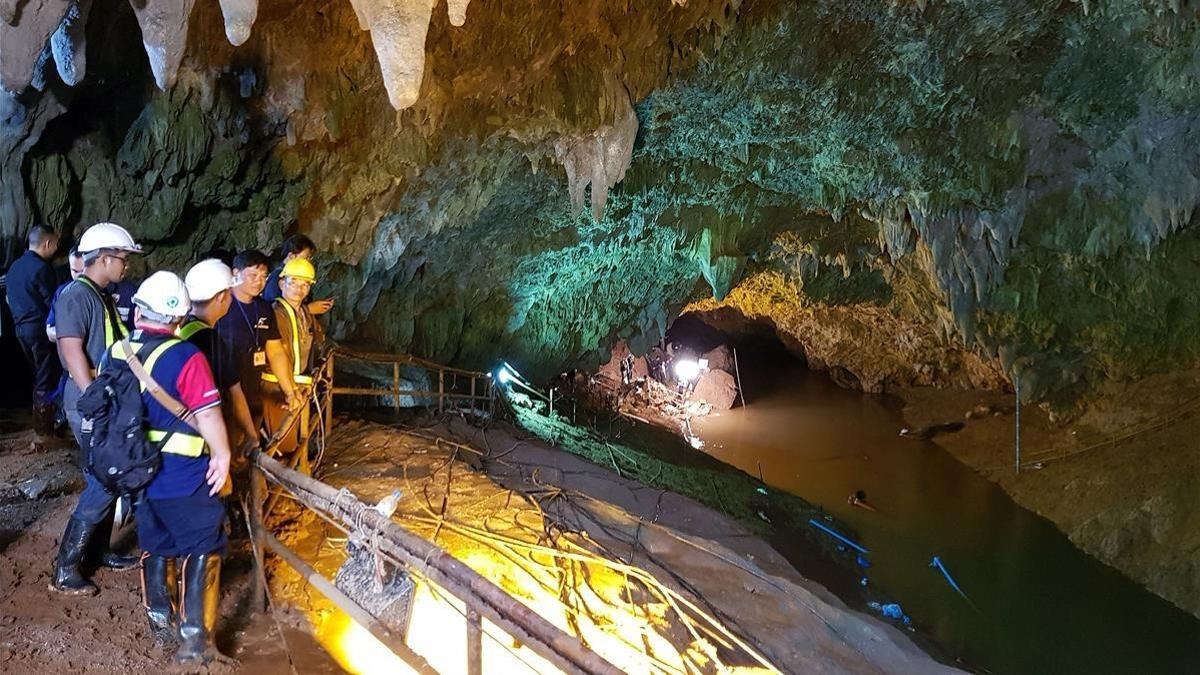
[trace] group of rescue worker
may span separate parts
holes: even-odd
[[[181,277],[170,271],[155,271],[135,288],[125,280],[131,257],[143,251],[126,229],[113,223],[98,223],[85,230],[69,257],[72,280],[59,287],[51,263],[59,246],[56,233],[38,225],[28,235],[29,250],[8,269],[7,294],[23,352],[34,369],[34,423],[43,432],[54,423],[56,393],[80,452],[86,484],[62,536],[50,584],[52,592],[90,596],[100,591],[84,571],[102,567],[117,570],[141,569],[144,602],[152,634],[164,646],[176,646],[176,661],[203,664],[220,657],[212,641],[219,599],[221,561],[227,546],[227,517],[223,497],[231,493],[230,467],[278,430],[291,411],[307,405],[323,331],[315,316],[329,311],[333,302],[308,300],[316,279],[313,242],[300,234],[284,242],[282,263],[272,271],[267,256],[255,250],[239,252],[229,265],[215,257],[198,262]],[[146,440],[161,450],[161,468],[132,505],[141,557],[121,555],[110,548],[115,511],[122,496],[107,490],[88,469],[89,420],[82,417],[75,405],[97,375],[132,353],[161,392],[141,385]],[[295,452],[299,444],[298,429],[284,433],[280,452]],[[156,394],[165,393],[187,410],[169,410]]]

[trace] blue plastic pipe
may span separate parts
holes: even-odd
[[[857,551],[864,554],[868,554],[869,550],[853,541],[841,534],[825,525],[814,518],[809,521],[810,524],[819,529]]]
[[[938,569],[943,575],[952,588],[965,598],[967,598],[966,595],[957,583],[941,561],[939,556],[933,556],[930,566]]]

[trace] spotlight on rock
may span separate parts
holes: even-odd
[[[695,380],[699,375],[701,371],[701,364],[697,361],[689,359],[678,360],[674,365],[674,372],[679,381],[686,384]]]

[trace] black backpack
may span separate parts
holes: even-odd
[[[91,432],[83,434],[88,456],[87,467],[99,483],[114,494],[133,494],[146,487],[158,474],[162,464],[160,445],[147,440],[145,420],[146,412],[140,385],[145,382],[149,390],[164,406],[182,419],[187,415],[187,408],[164,392],[142,366],[140,357],[151,352],[164,343],[159,341],[142,345],[136,354],[127,339],[113,345],[104,368],[82,394],[77,403],[77,410],[86,423],[91,422]],[[113,357],[112,350],[123,348],[128,357],[124,359]]]

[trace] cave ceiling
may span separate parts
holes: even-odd
[[[439,2],[275,0],[0,0],[0,233],[11,256],[24,229],[40,221],[73,233],[102,218],[124,223],[148,244],[147,264],[181,268],[203,251],[274,246],[288,232],[304,232],[319,242],[323,292],[339,301],[330,318],[332,333],[463,365],[486,366],[500,356],[539,372],[599,362],[618,338],[644,351],[683,307],[707,311],[729,308],[772,323],[816,364],[849,370],[866,390],[907,383],[1005,386],[1018,374],[1031,398],[1071,397],[1096,379],[1129,377],[1195,360],[1200,319],[1200,243],[1193,223],[1200,190],[1197,9],[1189,2],[964,2],[721,0]]]

